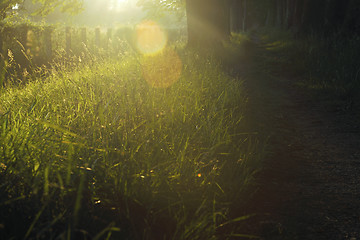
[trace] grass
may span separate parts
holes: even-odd
[[[94,239],[224,239],[241,235],[239,224],[247,216],[230,219],[231,206],[245,198],[244,191],[251,187],[253,173],[259,168],[259,153],[256,142],[243,131],[242,122],[246,99],[241,81],[226,75],[214,59],[200,57],[195,53],[182,50],[179,54],[182,63],[180,78],[167,88],[157,88],[146,81],[144,72],[148,64],[167,61],[153,61],[131,54],[121,60],[107,59],[93,61],[91,65],[83,62],[70,69],[61,65],[48,69],[44,77],[33,79],[24,86],[9,86],[0,92],[0,221],[0,239],[86,239],[90,237]],[[161,68],[172,68],[165,65]],[[221,231],[225,225],[227,230]]]

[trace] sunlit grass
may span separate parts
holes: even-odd
[[[231,203],[242,198],[241,192],[248,187],[253,173],[258,167],[256,144],[240,132],[246,99],[241,81],[225,74],[217,63],[200,57],[192,52],[181,52],[182,71],[178,79],[163,88],[154,88],[144,77],[138,55],[132,55],[120,61],[110,60],[97,61],[90,65],[82,63],[69,69],[60,65],[47,73],[46,78],[38,78],[21,87],[8,87],[2,90],[0,97],[0,207],[0,223],[5,232],[0,229],[1,238],[39,238],[54,239],[59,236],[79,239],[79,234],[95,237],[110,236],[109,239],[204,239],[225,238],[218,231],[222,224],[230,220],[228,215]]]

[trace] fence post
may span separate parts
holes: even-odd
[[[95,44],[99,49],[100,47],[100,28],[96,28],[95,31]]]
[[[23,25],[20,27],[21,33],[19,37],[19,41],[24,49],[26,54],[28,48],[27,47],[28,31],[28,27],[25,25]]]
[[[107,30],[106,45],[105,44],[106,49],[109,49],[110,43],[112,39],[112,28],[108,28]]]
[[[0,58],[3,54],[3,29],[0,29]]]
[[[3,52],[3,30],[5,29],[1,28],[0,29],[0,89],[4,86],[5,78],[5,60]]]
[[[80,36],[81,42],[86,45],[87,43],[87,32],[85,27],[83,27],[82,29],[81,27]]]
[[[87,29],[84,27],[80,29],[80,37],[81,45],[82,53],[85,54],[87,50]]]
[[[35,44],[34,42],[35,36],[34,38],[34,33],[33,29],[27,29],[26,40],[26,42],[24,46],[25,46],[26,52],[27,55],[32,56],[33,52],[31,52],[35,49],[33,49]]]
[[[71,29],[70,27],[66,27],[65,31],[66,43],[66,51],[69,55],[70,54],[71,48]]]
[[[52,38],[51,36],[52,32],[52,28],[50,27],[46,27],[44,33],[43,40],[44,38],[44,51],[47,59],[51,59],[52,57]]]

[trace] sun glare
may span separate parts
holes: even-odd
[[[17,3],[11,8],[14,10],[18,10],[19,8],[19,4]]]
[[[136,39],[137,47],[139,51],[146,55],[150,55],[155,54],[162,51],[166,45],[167,41],[167,37],[165,33],[157,23],[153,21],[149,20],[147,20],[137,25],[136,30]]]
[[[125,4],[129,1],[127,0],[110,0],[109,6],[109,10],[112,11],[121,11],[125,8]]]
[[[165,48],[161,53],[154,55],[148,55],[143,57],[141,61],[142,70],[143,76],[149,85],[155,88],[165,88],[169,87],[179,80],[182,70],[182,62],[178,55],[174,50],[170,48]]]
[[[165,88],[169,87],[179,80],[182,70],[182,62],[177,53],[173,49],[166,47],[167,43],[167,35],[163,29],[154,21],[150,20],[146,20],[136,26],[136,45],[139,51],[143,54],[143,58],[141,60],[142,73],[144,78],[151,87],[158,88]]]

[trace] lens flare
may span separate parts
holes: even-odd
[[[167,48],[160,53],[156,55],[148,55],[143,57],[141,63],[143,76],[149,85],[155,88],[165,88],[169,87],[177,81],[180,77],[182,70],[182,62],[177,53],[173,49]]]
[[[137,25],[136,30],[136,42],[138,50],[142,53],[146,55],[150,55],[158,53],[166,46],[167,41],[167,37],[165,33],[156,22],[149,20],[147,20]]]

